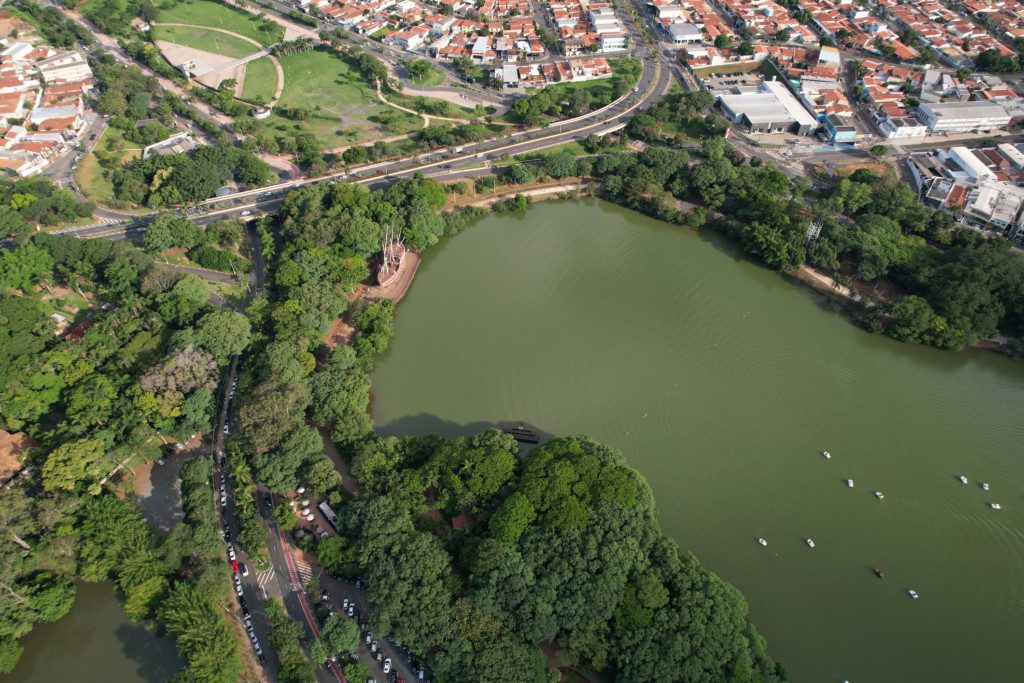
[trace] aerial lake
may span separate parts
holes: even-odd
[[[727,239],[665,224],[596,200],[539,204],[522,216],[491,216],[427,253],[408,295],[399,306],[392,346],[373,372],[373,418],[384,434],[468,433],[500,423],[526,423],[547,434],[586,433],[621,450],[653,486],[664,531],[743,592],[771,654],[786,664],[794,681],[1012,681],[1024,670],[1024,471],[1024,365],[988,352],[955,353],[907,345],[863,331],[834,310],[825,298],[749,261]]]
[[[51,683],[55,681],[82,683],[158,683],[166,681],[184,665],[170,639],[157,636],[140,624],[133,624],[124,615],[114,586],[109,583],[89,584],[79,582],[75,604],[69,614],[57,622],[37,625],[22,641],[24,652],[14,671],[0,679],[28,683]]]

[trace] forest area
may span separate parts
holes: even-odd
[[[208,458],[191,460],[182,470],[185,519],[166,536],[155,533],[127,493],[132,484],[117,473],[160,456],[161,435],[175,438],[212,431],[215,391],[227,360],[246,346],[250,333],[248,320],[240,313],[211,307],[209,286],[198,278],[155,268],[152,257],[128,243],[39,234],[0,255],[0,313],[4,321],[0,351],[0,418],[4,430],[27,439],[22,479],[0,491],[3,556],[0,567],[0,671],[11,671],[22,652],[18,640],[37,623],[53,621],[66,614],[74,602],[76,581],[114,581],[123,597],[124,611],[130,620],[148,624],[173,637],[189,663],[188,680],[235,680],[240,670],[238,644],[217,602],[228,596],[229,583],[215,517]]]

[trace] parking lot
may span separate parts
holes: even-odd
[[[747,88],[756,89],[764,81],[764,77],[758,73],[738,73],[736,74],[731,74],[711,75],[703,79],[705,86],[713,92],[725,91],[737,88]]]

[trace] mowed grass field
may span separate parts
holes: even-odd
[[[423,123],[421,118],[385,105],[378,100],[374,89],[357,70],[338,57],[324,51],[312,51],[308,53],[285,55],[279,58],[285,74],[284,91],[275,113],[266,121],[269,127],[289,133],[309,131],[317,137],[326,150],[406,133],[419,129]],[[281,115],[281,109],[303,108],[312,112],[307,120],[299,121],[289,119]],[[392,120],[386,127],[377,118],[384,112]]]
[[[233,58],[241,58],[258,51],[261,47],[220,31],[203,28],[172,26],[156,26],[151,29],[154,39],[167,41],[188,47]]]
[[[119,164],[125,164],[141,156],[142,149],[131,142],[123,141],[119,130],[107,127],[103,132],[94,151],[85,155],[74,172],[75,180],[82,193],[91,201],[100,204],[110,204],[114,199],[113,184],[104,174],[104,169],[100,164],[96,152],[113,160],[114,168]]]
[[[270,102],[276,90],[278,81],[277,72],[269,57],[262,57],[247,64],[245,77],[242,92],[242,99],[252,102],[258,99],[264,103]]]
[[[269,19],[264,21],[239,10],[206,0],[191,0],[161,11],[158,16],[157,23],[181,23],[225,29],[253,39],[266,46],[282,41],[284,31],[282,27]],[[210,51],[215,51],[199,46],[191,46]]]
[[[448,118],[473,119],[488,114],[485,110],[478,111],[466,106],[458,105],[448,101],[437,98],[413,95],[413,96],[393,91],[387,91],[384,96],[392,103],[426,114]]]

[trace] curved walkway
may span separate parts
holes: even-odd
[[[379,82],[376,82],[376,90],[378,99],[385,104],[399,110],[421,117],[423,120],[423,128],[427,128],[432,120],[451,122],[462,124],[467,123],[476,119],[461,119],[429,115],[397,104],[387,100],[383,93]]]
[[[402,83],[402,93],[408,95],[416,97],[429,97],[444,100],[460,106],[474,106],[478,104],[482,106],[489,106],[495,109],[494,116],[499,116],[509,108],[500,97],[491,98],[482,96],[482,94],[448,85],[434,86],[417,86],[408,79],[398,75],[394,67],[389,61],[381,60],[385,64],[389,77]],[[473,98],[467,93],[473,93]]]
[[[169,26],[216,31],[233,37],[254,45],[262,52],[269,50],[259,42],[247,36],[225,29],[200,25],[171,22],[160,22],[153,25],[156,26]],[[277,73],[278,81],[274,96],[268,106],[274,106],[279,100],[282,94],[285,81],[284,71],[277,57],[268,52],[264,55],[269,58],[273,64]],[[242,84],[239,82],[238,87],[240,88]]]

